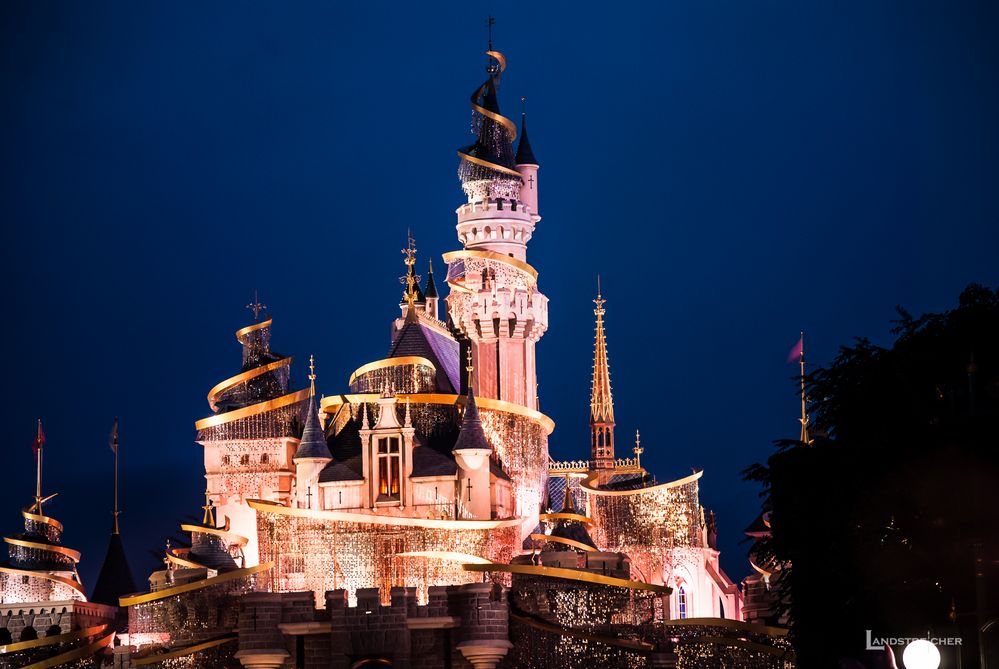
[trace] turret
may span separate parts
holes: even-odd
[[[529,142],[526,125],[526,112],[522,114],[520,138],[515,158],[516,170],[521,174],[523,182],[520,191],[519,199],[529,210],[533,214],[540,220],[540,216],[538,204],[538,175],[539,165]]]
[[[314,358],[310,356],[310,398],[307,407],[304,429],[301,440],[293,457],[296,470],[296,491],[299,508],[320,509],[318,480],[320,473],[333,459],[326,442],[325,435],[318,417],[318,411],[315,400],[315,383]]]
[[[474,520],[490,519],[490,461],[492,449],[485,436],[475,401],[474,391],[469,387],[464,416],[458,437],[452,450],[459,467],[458,476],[458,484],[461,502],[469,511]]]

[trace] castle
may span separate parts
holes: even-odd
[[[24,513],[28,538],[11,539],[11,566],[0,567],[0,606],[75,607],[82,621],[47,645],[12,636],[0,650],[0,668],[11,657],[33,666],[340,667],[542,667],[557,661],[563,666],[628,667],[793,666],[784,630],[743,623],[742,592],[720,569],[714,515],[700,506],[700,473],[660,484],[642,467],[638,434],[631,458],[617,458],[604,296],[596,294],[590,456],[573,462],[553,462],[547,449],[555,421],[539,411],[536,345],[547,329],[549,300],[539,289],[539,271],[528,263],[527,247],[540,221],[539,170],[523,117],[520,127],[501,114],[497,95],[507,59],[490,48],[487,78],[472,94],[474,143],[460,150],[459,178],[467,200],[456,209],[459,250],[444,253],[446,296],[442,305],[431,263],[424,279],[416,274],[417,250],[412,236],[403,252],[406,268],[399,317],[392,322],[387,356],[354,370],[343,393],[318,397],[316,365],[310,359],[308,388],[290,388],[291,359],[271,350],[273,320],[255,300],[252,322],[235,332],[243,357],[239,371],[207,393],[211,415],[196,422],[197,441],[203,448],[207,491],[201,524],[182,524],[191,546],[166,546],[163,569],[148,576],[148,592],[117,591],[128,624],[107,606],[85,621],[83,589],[72,567],[79,555],[59,546],[56,521],[42,516],[42,492]],[[39,587],[23,588],[15,580],[30,566]]]

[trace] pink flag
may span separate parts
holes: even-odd
[[[787,361],[788,364],[799,361],[803,353],[803,334],[802,334],[795,346],[791,350],[788,356]]]

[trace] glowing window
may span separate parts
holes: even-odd
[[[265,453],[260,456],[260,463],[263,464],[267,464],[269,461],[269,454]]]
[[[243,454],[240,459],[240,464],[243,465],[248,465],[249,463],[249,455],[247,454]]]

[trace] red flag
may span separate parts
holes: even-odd
[[[115,417],[109,443],[111,449],[114,453],[118,453],[118,419],[119,418]]]
[[[798,362],[803,354],[803,333],[799,340],[791,350],[789,354],[787,359],[787,363]]]
[[[43,431],[41,419],[39,419],[38,422],[37,434],[35,439],[32,445],[33,451],[36,456],[38,455],[45,442],[45,435]]]

